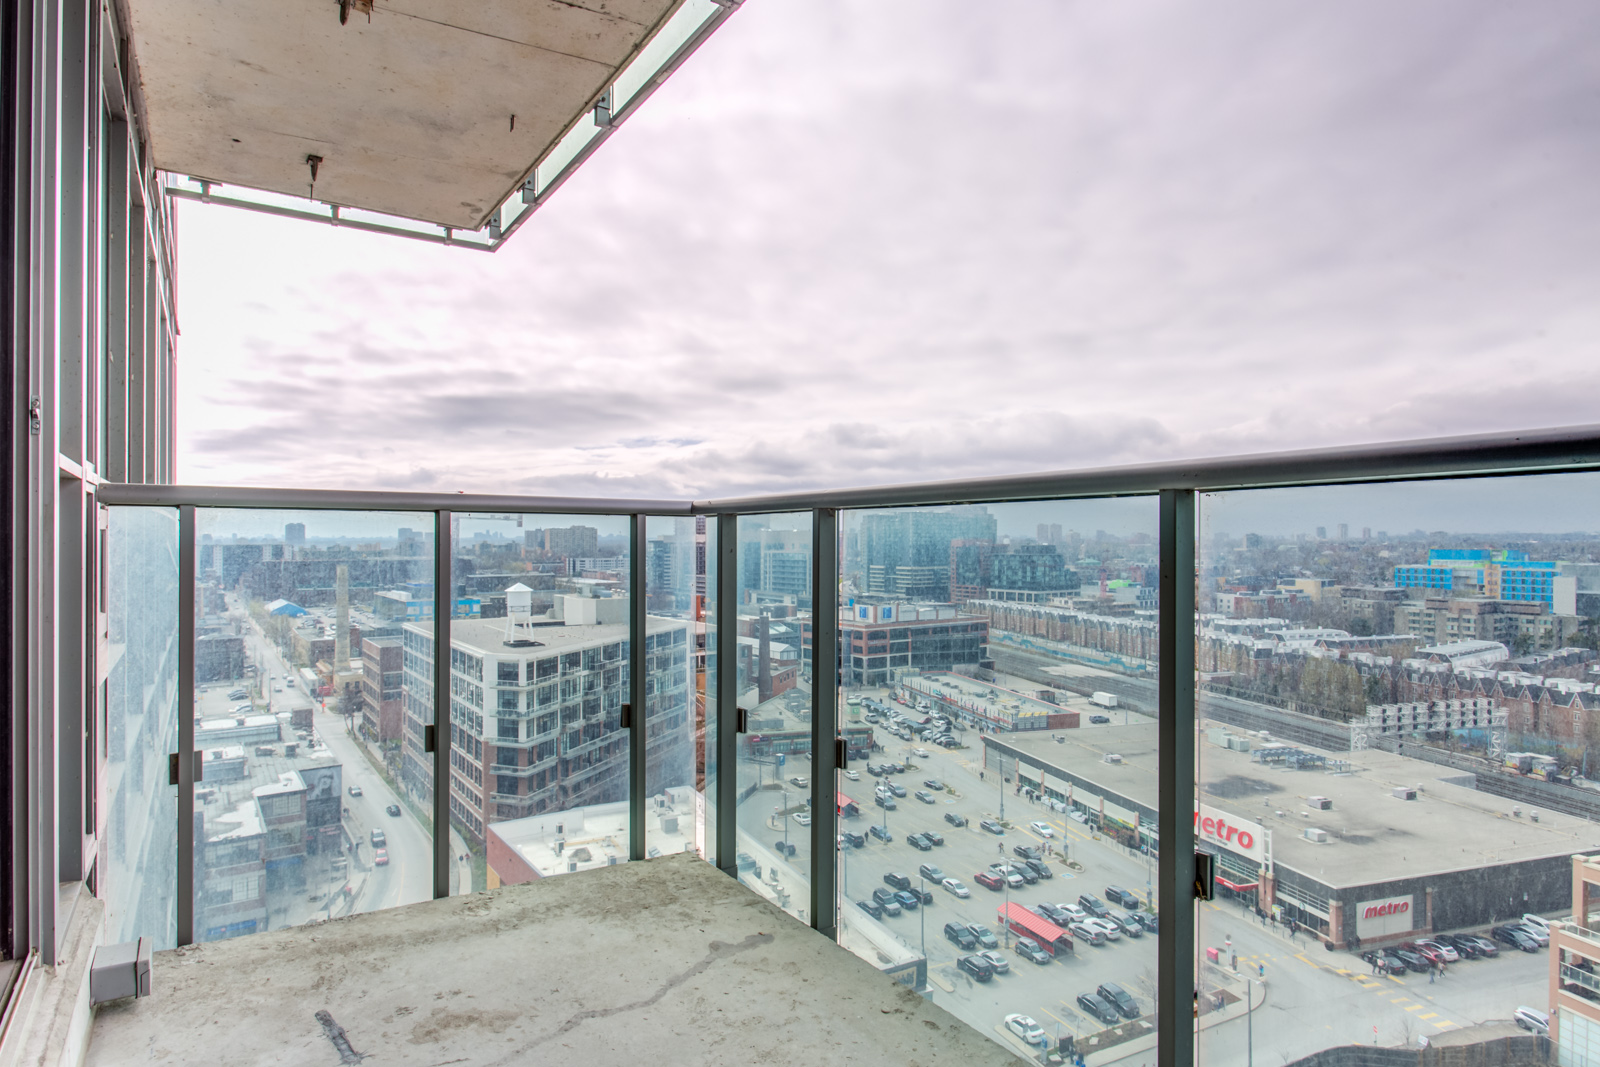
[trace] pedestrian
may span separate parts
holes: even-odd
[[[1258,963],[1258,978],[1265,980],[1264,979],[1264,963]]]

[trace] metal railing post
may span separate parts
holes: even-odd
[[[433,894],[436,899],[450,896],[450,880],[454,857],[450,837],[450,729],[451,625],[454,607],[453,576],[452,511],[439,510],[435,514],[433,705],[434,736],[433,755],[434,788],[433,793],[434,864]]]
[[[716,660],[716,707],[714,805],[716,814],[714,861],[727,875],[737,878],[738,706],[737,663],[738,543],[738,516],[734,514],[716,515],[714,641]]]
[[[1195,797],[1195,588],[1196,584],[1195,493],[1191,490],[1161,490],[1159,501],[1158,830],[1159,834],[1158,879],[1161,925],[1158,941],[1158,1067],[1191,1067],[1194,1061],[1195,1033],[1193,1015],[1182,1010],[1194,1003],[1196,968],[1193,816]]]
[[[836,939],[837,830],[837,809],[838,667],[838,511],[830,507],[813,512],[812,639],[812,715],[811,850],[812,856],[810,920],[814,930]]]
[[[647,697],[646,685],[647,661],[646,543],[647,519],[642,513],[630,516],[629,661],[629,696],[631,712],[627,726],[629,735],[629,858],[636,861],[644,859],[646,854],[646,815],[647,765],[646,734]]]
[[[179,507],[179,532],[177,730],[177,781],[176,944],[180,946],[194,943],[194,888],[195,866],[194,812],[195,756],[195,651],[196,509],[192,504]]]

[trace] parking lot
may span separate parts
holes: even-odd
[[[1087,826],[1024,797],[981,767],[979,751],[969,747],[949,750],[901,740],[878,728],[879,752],[850,766],[857,779],[841,776],[839,789],[860,806],[860,816],[840,820],[841,829],[864,835],[864,847],[844,849],[839,863],[842,925],[873,923],[855,904],[885,886],[884,875],[901,872],[933,894],[933,904],[882,919],[880,926],[926,958],[933,1001],[1022,1054],[1029,1050],[1002,1025],[1005,1015],[1018,1012],[1034,1018],[1049,1037],[1093,1034],[1105,1026],[1077,1005],[1077,996],[1109,981],[1122,986],[1148,1014],[1156,982],[1156,934],[1094,946],[1078,943],[1072,955],[1039,966],[1014,952],[1014,940],[996,920],[996,909],[1010,900],[1027,905],[1074,902],[1084,892],[1103,898],[1107,885],[1117,885],[1148,900],[1155,867],[1149,858],[1093,833]],[[1254,970],[1267,989],[1249,1021],[1230,1018],[1202,1032],[1201,1047],[1209,1055],[1244,1058],[1248,1025],[1257,1051],[1293,1058],[1337,1043],[1408,1043],[1423,1035],[1508,1017],[1518,1004],[1542,1005],[1546,999],[1548,955],[1510,952],[1491,960],[1463,961],[1430,986],[1427,974],[1377,978],[1360,958],[1263,927],[1237,906],[1217,902],[1201,907],[1201,946],[1216,945],[1225,964],[1237,953],[1240,971]],[[1020,844],[1042,846],[1047,842],[1082,869],[1052,860],[1053,879],[998,892],[978,886],[973,877]],[[986,924],[998,937],[1010,970],[982,983],[954,965],[965,952],[944,937],[944,926],[951,921]],[[743,838],[770,851],[783,832],[773,809],[782,805],[776,790],[762,790],[740,807]],[[788,839],[796,854],[779,862],[785,876],[800,885],[810,867],[808,831],[791,818]],[[964,882],[971,896],[963,900],[918,878],[918,867],[925,862]],[[873,805],[874,786],[887,779],[903,786],[908,795],[890,812]],[[924,853],[906,843],[907,834],[930,829],[942,834],[945,844]],[[867,774],[866,763],[905,762],[905,772],[882,779]],[[1001,838],[977,828],[981,819],[1003,819],[1011,826]],[[927,804],[914,796],[928,778],[946,784]],[[894,838],[885,844],[866,833],[875,823]],[[801,759],[783,773],[805,774],[810,764]],[[1090,1062],[1114,1062],[1120,1054],[1112,1048]],[[947,812],[968,820],[964,828],[949,825]],[[799,790],[790,790],[790,805],[804,805]],[[1028,825],[1043,822],[1049,837]],[[1140,1062],[1130,1045],[1129,1063]]]

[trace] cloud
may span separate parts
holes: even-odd
[[[946,0],[767,0],[746,6],[494,257],[184,203],[180,205],[180,477],[194,482],[699,497],[1055,469],[1590,421],[1600,320],[1600,188],[1591,119],[1600,73],[1587,58],[1600,10],[1574,0],[1526,8],[1484,0],[1296,6],[1246,0],[1202,7],[1158,0],[1112,5],[1015,0],[994,11]]]

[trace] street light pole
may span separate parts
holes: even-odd
[[[1251,993],[1251,980],[1247,978],[1246,983],[1247,1015],[1247,1067],[1253,1067],[1253,1001]]]

